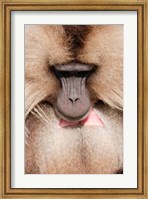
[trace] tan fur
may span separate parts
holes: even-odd
[[[68,62],[72,60],[72,56],[70,52],[69,53],[68,39],[66,38],[66,34],[61,26],[55,26],[35,25],[26,25],[25,32],[25,72],[26,76],[25,93],[25,97],[26,117],[31,109],[39,102],[50,95],[51,100],[56,97],[56,92],[58,89],[58,82],[54,76],[49,71],[50,66],[59,63]]]
[[[123,69],[123,26],[121,25],[103,25],[101,26],[94,26],[91,33],[89,34],[85,40],[85,43],[83,48],[79,51],[77,59],[82,62],[87,63],[93,63],[97,65],[97,70],[96,74],[94,74],[90,81],[90,91],[93,91],[94,94],[95,92],[96,98],[99,98],[111,106],[120,109],[122,109],[123,105],[123,101],[122,103],[123,97],[122,95],[123,91],[122,81]]]
[[[26,77],[25,88],[25,104],[26,126],[25,169],[26,173],[111,173],[115,173],[123,167],[123,148],[122,111],[122,90],[123,46],[123,29],[122,25],[90,26],[89,32],[82,34],[86,29],[82,27],[77,30],[74,34],[66,33],[66,28],[62,26],[34,25],[26,25],[25,30],[25,73]],[[90,93],[90,97],[95,110],[100,116],[104,123],[104,127],[91,127],[59,128],[59,118],[54,111],[52,105],[56,99],[60,86],[59,82],[51,72],[51,66],[62,63],[68,63],[72,61],[78,61],[84,63],[94,64],[96,68],[96,73],[92,75],[87,84]],[[79,37],[80,42],[72,44]],[[98,100],[102,100],[105,104],[99,104]],[[93,104],[98,101],[98,105]]]

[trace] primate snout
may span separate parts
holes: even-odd
[[[92,66],[91,68],[89,64],[84,64],[78,63],[74,62],[76,63],[69,63],[64,65],[64,69],[62,65],[58,66],[54,66],[53,69],[54,74],[60,79],[61,87],[61,88],[57,97],[57,102],[55,102],[56,111],[59,116],[66,120],[71,121],[78,121],[83,118],[87,115],[90,109],[91,104],[90,102],[89,93],[86,87],[86,79],[88,78],[88,74],[92,71]]]
[[[72,97],[74,98],[70,97],[72,98],[67,98],[73,103],[79,100],[79,98]]]

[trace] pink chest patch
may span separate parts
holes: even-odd
[[[89,117],[87,117],[83,120],[75,122],[70,122],[63,119],[60,120],[59,125],[60,127],[75,126],[79,125],[92,126],[99,126],[103,127],[104,125],[104,124],[100,117],[92,110],[88,116]]]

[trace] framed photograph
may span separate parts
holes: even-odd
[[[70,1],[22,0],[18,1],[12,0],[1,1],[1,5],[0,45],[0,67],[1,113],[0,130],[0,181],[1,198],[41,197],[58,198],[81,198],[90,196],[96,198],[148,198],[147,182],[148,174],[147,156],[148,152],[147,119],[146,109],[147,101],[147,46],[147,1],[125,1],[118,2],[110,1]]]

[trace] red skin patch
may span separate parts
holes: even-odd
[[[75,126],[79,125],[92,126],[99,126],[103,127],[104,125],[104,124],[100,117],[92,110],[88,116],[83,120],[75,122],[70,122],[63,119],[60,120],[59,125],[60,127]]]

